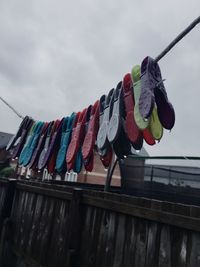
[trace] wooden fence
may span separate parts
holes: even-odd
[[[64,185],[46,184],[35,182],[15,181],[0,180],[0,217],[4,222],[1,232],[0,253],[1,266],[20,267],[38,266],[43,267],[87,267],[116,267],[120,266],[151,267],[196,267],[200,266],[200,206],[185,205],[114,193],[107,193],[100,191],[83,189]],[[7,213],[5,213],[5,205],[7,205]],[[12,200],[12,205],[7,203]]]

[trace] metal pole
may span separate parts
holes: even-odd
[[[0,100],[2,100],[2,102],[3,102],[16,114],[19,118],[24,119],[24,117],[18,112],[6,101],[1,97],[0,96]]]
[[[113,163],[113,165],[111,164],[108,169],[107,174],[105,186],[104,191],[108,191],[106,192],[110,191],[110,186],[113,173],[115,169],[117,163],[119,159],[117,157]]]
[[[187,28],[183,31],[168,45],[155,59],[156,63],[157,62],[165,56],[179,41],[184,37],[199,23],[200,23],[200,16],[194,20]]]

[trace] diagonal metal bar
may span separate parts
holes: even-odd
[[[6,104],[19,118],[24,119],[24,117],[18,112],[5,100],[1,97],[0,96],[0,100]]]
[[[113,174],[114,171],[117,164],[119,160],[117,157],[114,162],[112,162],[107,171],[106,183],[105,184],[104,191],[108,191],[106,192],[110,191],[111,181]]]
[[[196,25],[200,23],[200,16],[197,18],[184,30],[167,46],[155,59],[156,63],[157,62],[165,56],[176,44],[192,30]]]

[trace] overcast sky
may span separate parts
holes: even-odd
[[[178,33],[200,15],[200,0],[186,1],[180,0],[156,1],[141,1],[126,0],[122,1],[112,0],[57,1],[41,0],[28,1],[0,0],[0,95],[12,105],[23,115],[31,115],[34,119],[47,121],[68,115],[73,111],[82,110],[116,85],[126,73],[130,71],[133,65],[140,64],[145,56],[156,57]],[[153,147],[145,146],[150,155],[177,155],[200,156],[200,24],[166,56],[160,61],[160,65],[170,101],[173,103],[176,113],[176,123],[171,133],[165,131],[162,141]],[[0,131],[15,133],[21,120],[0,101]]]

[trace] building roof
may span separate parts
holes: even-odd
[[[13,135],[13,134],[2,132],[0,132],[0,149],[2,149],[6,148],[7,145],[9,141]]]

